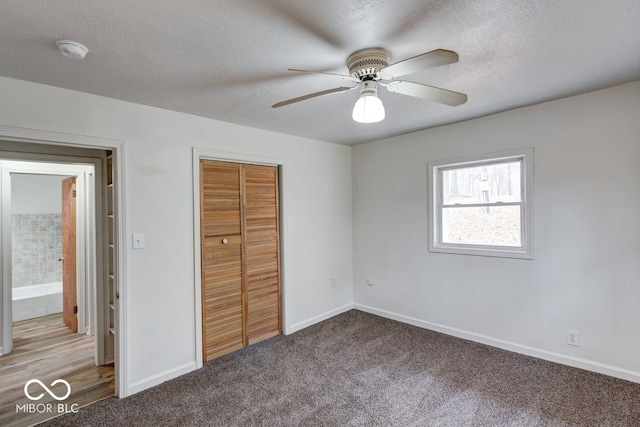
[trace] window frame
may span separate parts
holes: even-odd
[[[430,218],[429,219],[429,252],[469,255],[527,259],[534,259],[533,204],[533,148],[521,149],[434,161],[428,163],[428,197]],[[496,202],[461,205],[463,207],[521,206],[520,215],[521,246],[510,246],[461,243],[446,243],[442,241],[443,208],[452,207],[457,205],[444,205],[444,197],[442,171],[446,171],[479,166],[505,163],[515,161],[521,161],[520,180],[521,202]]]

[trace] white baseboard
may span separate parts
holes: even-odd
[[[464,339],[488,345],[521,354],[602,374],[638,383],[640,383],[640,372],[633,371],[617,367],[586,359],[566,355],[535,348],[463,330],[379,309],[359,304],[354,304],[352,308],[365,312],[427,329]]]
[[[197,362],[193,361],[160,373],[136,382],[130,385],[127,389],[127,396],[130,396],[134,394],[180,376],[195,370]],[[126,397],[125,395],[120,397]]]
[[[197,369],[196,361],[194,361],[160,373],[133,383],[127,389],[127,395],[122,397],[130,396],[134,394],[185,374]],[[348,304],[343,306],[316,316],[288,327],[284,327],[284,334],[288,335],[312,325],[328,319],[337,315],[353,309],[353,304]]]
[[[285,335],[289,335],[295,332],[330,318],[348,311],[354,308],[354,304],[346,304],[346,305],[313,317],[302,322],[297,323],[288,327],[285,327],[283,331]]]

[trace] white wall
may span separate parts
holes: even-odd
[[[610,374],[640,382],[640,340],[636,339],[640,330],[640,149],[640,81],[630,84],[456,124],[436,128],[355,147],[353,153],[354,211],[354,296],[356,307],[474,340]],[[427,162],[523,147],[534,147],[535,260],[525,260],[428,253]],[[569,329],[580,331],[581,347],[567,346],[565,332]],[[365,284],[368,277],[374,280],[373,287]]]
[[[0,77],[0,92],[5,102],[0,103],[0,125],[124,140],[125,223],[127,240],[124,245],[126,264],[126,342],[125,379],[129,393],[138,391],[195,368],[193,192],[192,187],[192,147],[286,159],[286,199],[284,203],[286,236],[283,242],[285,253],[285,330],[291,331],[352,306],[351,148],[343,146],[270,132],[51,87]],[[130,241],[133,232],[145,233],[145,249],[132,251]],[[337,277],[338,287],[331,287],[330,277]]]
[[[126,294],[126,381],[129,393],[142,390],[195,367],[192,147],[286,159],[285,241],[286,330],[293,331],[351,306],[354,300],[358,307],[452,333],[544,357],[598,369],[601,365],[613,373],[640,379],[640,343],[634,338],[640,328],[640,292],[638,258],[640,251],[639,191],[640,131],[640,82],[602,91],[364,145],[353,148],[279,134],[12,79],[0,78],[0,91],[7,102],[0,103],[0,125],[126,140],[124,149]],[[426,164],[430,160],[530,146],[535,148],[536,257],[534,261],[435,254],[427,252]],[[565,329],[575,329],[581,332],[581,348],[565,345]],[[145,232],[145,250],[131,250],[129,240],[133,232]],[[332,289],[329,277],[336,277],[338,286]],[[375,279],[374,286],[365,285],[368,277]]]
[[[32,214],[61,213],[62,207],[61,201],[62,197],[61,181],[67,177],[48,175],[13,174],[11,178],[12,192],[12,214]]]

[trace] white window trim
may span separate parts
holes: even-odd
[[[534,259],[533,184],[534,180],[533,167],[533,148],[524,148],[522,149],[505,151],[494,153],[441,160],[428,163],[428,175],[429,231],[429,252],[440,253],[500,257],[526,259]],[[452,167],[471,166],[498,161],[507,161],[512,159],[517,160],[522,159],[523,172],[522,170],[523,188],[521,218],[522,240],[522,247],[516,247],[443,243],[441,239],[441,220],[442,196],[438,176],[439,172]]]

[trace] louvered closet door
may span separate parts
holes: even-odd
[[[279,222],[277,167],[239,164],[200,160],[201,182],[202,308],[203,314],[203,356],[206,361],[281,333],[280,320]]]
[[[246,298],[246,334],[249,345],[279,334],[280,330],[279,240],[278,193],[277,168],[267,166],[243,165],[243,184],[244,216],[243,233],[245,245],[244,250],[245,260],[244,271]]]
[[[200,164],[201,192],[202,295],[203,337],[203,355],[205,361],[244,347],[242,284],[242,247],[241,224],[240,165],[202,160]]]

